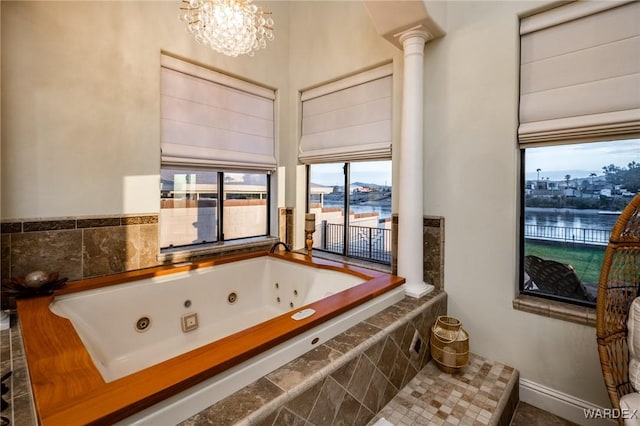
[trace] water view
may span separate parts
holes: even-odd
[[[542,293],[594,306],[597,293],[597,285],[606,247],[611,231],[621,211],[640,190],[640,140],[619,141],[525,148],[523,195],[525,204],[523,227],[524,241],[522,289],[527,292]]]
[[[613,212],[605,213],[594,210],[564,210],[527,208],[525,212],[525,225],[553,226],[575,228],[586,228],[606,230],[610,230],[613,226],[618,218],[619,212]]]

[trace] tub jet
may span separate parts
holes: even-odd
[[[143,316],[136,321],[135,327],[136,331],[143,332],[147,330],[150,326],[151,325],[151,321],[150,317],[146,316]]]

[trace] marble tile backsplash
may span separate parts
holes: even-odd
[[[423,256],[423,279],[425,283],[434,285],[437,290],[444,290],[444,217],[436,216],[423,216],[423,245],[424,249]],[[392,273],[397,275],[398,232],[398,214],[392,214]]]
[[[4,282],[16,276],[23,276],[34,270],[56,271],[63,277],[74,280],[118,273],[155,266],[164,262],[159,260],[158,215],[135,215],[131,216],[85,217],[35,220],[29,219],[1,222],[0,245],[0,276]],[[425,216],[423,223],[424,261],[424,280],[441,290],[444,286],[444,217]],[[286,208],[281,213],[284,220],[283,232],[287,243],[293,245],[294,209]],[[392,272],[397,274],[397,238],[398,214],[392,216]],[[8,309],[13,303],[5,297],[2,301],[2,309]]]
[[[71,280],[114,274],[158,265],[158,215],[140,215],[133,216],[50,219],[44,220],[28,220],[5,222],[1,224],[0,244],[1,248],[1,274],[3,282],[17,276],[24,276],[34,270],[54,271]],[[3,299],[1,306],[5,309],[11,306],[13,301]]]
[[[424,244],[423,275],[424,282],[434,285],[435,289],[444,290],[444,217],[425,216],[423,219],[423,240]]]

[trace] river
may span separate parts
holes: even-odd
[[[558,209],[534,208],[525,208],[525,225],[551,226],[571,228],[611,230],[617,219],[620,214],[601,214],[596,210]]]
[[[570,228],[610,230],[613,226],[618,218],[618,214],[602,214],[595,210],[560,209],[534,208],[530,207],[525,209],[525,225],[552,226]],[[378,212],[381,219],[387,218],[391,217],[391,207],[390,203],[364,203],[360,204],[351,204],[350,209],[355,213]],[[344,202],[340,201],[330,200],[324,199],[324,207],[342,207]]]

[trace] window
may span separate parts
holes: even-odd
[[[269,231],[268,200],[269,175],[265,173],[228,173],[222,172],[163,168],[161,174],[160,247],[163,249],[226,241],[235,239],[268,235]]]
[[[621,211],[633,195],[640,190],[640,141],[637,136],[640,125],[640,99],[637,88],[640,81],[640,2],[571,2],[522,19],[520,23],[520,88],[518,142],[522,153],[521,273],[520,292],[593,307],[604,253],[611,229]]]
[[[226,173],[223,178],[224,183],[223,213],[223,235],[226,240],[265,235],[268,235],[268,185],[269,175],[256,173],[241,174],[237,173]]]
[[[160,247],[165,249],[269,235],[269,197],[270,173],[275,170],[274,113],[275,91],[162,54],[160,75],[161,89],[161,181]]]
[[[307,166],[307,194],[308,212],[316,214],[316,231],[313,236],[315,249],[387,264],[391,264],[391,193],[392,107],[393,83],[392,64],[385,64],[301,92],[302,109],[299,160]]]
[[[523,149],[523,174],[522,257],[523,273],[520,290],[525,293],[550,297],[585,305],[594,306],[599,277],[605,249],[609,240],[610,232],[620,213],[635,194],[640,192],[640,139],[631,140],[538,147]]]
[[[308,212],[316,214],[316,231],[314,235],[314,249],[372,261],[387,264],[391,263],[391,197],[392,193],[391,170],[391,161],[371,161],[363,162],[313,164],[308,167]]]
[[[218,186],[218,173],[207,171],[189,171],[163,168],[161,172],[161,207],[159,220],[160,226],[160,247],[165,248],[219,241]]]

